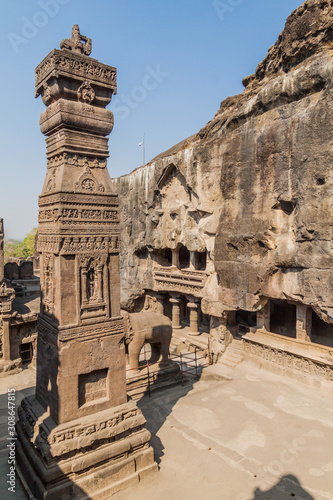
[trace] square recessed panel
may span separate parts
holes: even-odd
[[[86,374],[79,375],[79,408],[85,404],[94,402],[107,397],[107,379],[108,369],[106,368],[100,370],[96,370]]]

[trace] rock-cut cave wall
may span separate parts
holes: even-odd
[[[181,243],[190,250],[201,252],[206,249],[208,278],[202,303],[203,312],[219,317],[224,311],[242,309],[255,312],[268,298],[294,300],[312,307],[323,320],[333,323],[333,287],[332,254],[333,200],[332,170],[333,154],[333,2],[326,0],[309,0],[289,16],[284,30],[254,74],[244,79],[245,91],[223,101],[215,117],[198,133],[157,157],[152,162],[114,181],[118,186],[122,225],[121,273],[123,306],[130,309],[137,298],[143,295],[145,290],[154,288],[152,269],[159,251],[165,248],[174,248]]]

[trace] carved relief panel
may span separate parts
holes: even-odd
[[[54,254],[43,254],[43,261],[42,296],[42,302],[45,313],[53,314],[54,308]]]
[[[85,254],[79,256],[80,284],[81,310],[81,318],[105,315],[106,313],[106,297],[104,297],[104,271],[107,259],[107,255],[95,255],[93,256]]]

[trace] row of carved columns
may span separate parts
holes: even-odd
[[[191,301],[186,304],[190,311],[190,328],[189,335],[199,335],[198,317],[199,315],[199,305],[197,302]],[[172,325],[173,329],[180,329],[181,327],[180,309],[181,305],[181,298],[170,298],[170,302],[172,305]]]

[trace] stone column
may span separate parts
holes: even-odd
[[[262,309],[257,312],[257,328],[263,330],[270,331],[270,304],[268,301],[267,303]]]
[[[178,298],[170,298],[170,302],[172,305],[172,325],[173,329],[179,329],[181,328],[180,317],[180,299]]]
[[[50,294],[46,299],[46,282],[41,280],[43,309],[38,319],[36,395],[22,400],[17,425],[17,464],[34,498],[106,498],[128,485],[138,481],[150,471],[157,470],[153,450],[149,445],[151,435],[145,428],[145,419],[134,401],[128,401],[126,383],[126,365],[124,339],[124,323],[120,315],[120,282],[119,265],[120,227],[118,195],[114,191],[106,165],[109,154],[107,137],[113,128],[113,113],[106,108],[116,90],[116,69],[89,57],[92,40],[80,34],[78,25],[73,25],[72,38],[61,41],[61,50],[54,49],[36,69],[36,98],[40,95],[46,107],[40,118],[41,132],[46,135],[48,167],[39,205],[38,248],[42,258],[42,278],[47,272]],[[81,441],[90,423],[88,442]],[[49,411],[47,425],[42,423],[44,411]],[[63,214],[59,217],[44,216],[51,213]],[[49,457],[53,457],[50,475]],[[39,443],[46,452],[40,454]],[[121,422],[126,422],[126,433]],[[110,249],[110,237],[114,245]]]
[[[103,282],[103,265],[98,265],[97,270],[97,299],[98,301],[102,301],[103,299],[103,292],[102,288]]]
[[[312,308],[306,305],[302,304],[297,304],[296,309],[296,335],[297,339],[302,340],[307,342],[311,342],[312,317]]]
[[[190,252],[190,264],[189,268],[192,270],[196,270],[198,266],[198,257],[197,252],[191,251]]]
[[[86,304],[88,302],[87,297],[87,269],[85,268],[84,267],[81,271],[81,302],[82,304]]]
[[[196,336],[196,335],[200,335],[200,332],[198,330],[198,304],[194,302],[190,302],[186,305],[190,310],[190,328],[189,335]]]
[[[180,268],[179,261],[179,250],[177,249],[172,249],[172,266],[176,266],[178,270]]]
[[[3,318],[3,360],[6,361],[10,361],[10,338],[9,331],[10,333],[9,324],[9,318]]]

